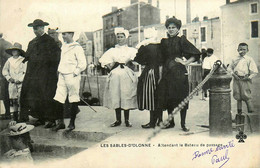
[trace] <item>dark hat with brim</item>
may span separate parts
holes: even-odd
[[[14,50],[18,50],[19,51],[21,56],[25,56],[25,51],[22,50],[22,45],[21,44],[16,42],[15,44],[14,42],[14,45],[12,47],[5,50],[6,52],[7,53],[11,55],[12,55],[12,51]]]
[[[34,23],[29,23],[28,26],[29,27],[44,26],[48,26],[50,24],[46,22],[45,22],[40,19],[37,19],[32,22]]]

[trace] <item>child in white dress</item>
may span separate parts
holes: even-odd
[[[2,72],[3,75],[9,83],[8,89],[9,93],[10,103],[10,112],[13,112],[13,119],[18,122],[18,114],[20,105],[19,104],[22,84],[26,70],[26,63],[23,63],[25,53],[22,49],[22,45],[18,43],[15,43],[14,46],[6,50],[7,54],[13,55],[7,61],[4,66]]]

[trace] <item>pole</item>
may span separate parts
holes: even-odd
[[[141,40],[140,33],[140,0],[138,0],[138,42],[139,44]]]
[[[140,0],[138,0],[138,43],[142,42],[141,41],[141,36],[140,35],[141,31],[140,28],[141,30],[140,25],[141,27],[140,22]],[[141,69],[141,65],[138,65],[138,76],[140,76],[142,70]]]
[[[174,11],[174,15],[176,18],[176,0],[174,0],[174,9],[175,7]]]

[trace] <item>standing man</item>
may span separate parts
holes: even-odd
[[[60,59],[60,49],[55,40],[44,32],[44,27],[50,24],[39,19],[35,19],[33,23],[28,24],[28,27],[32,27],[34,32],[36,36],[33,40],[29,42],[28,48],[26,52],[26,56],[25,61],[28,61],[27,68],[21,92],[21,113],[20,120],[24,121],[28,120],[28,114],[38,119],[33,125],[35,126],[44,125],[47,119],[48,123],[44,128],[49,128],[55,126],[55,119],[57,118],[56,107],[55,101],[53,99],[56,90],[58,78],[57,74],[57,70]]]
[[[212,53],[214,53],[214,50],[212,48],[208,48],[206,51],[207,56],[204,59],[202,64],[203,74],[203,78],[204,80],[209,73],[210,73],[211,69],[213,69],[214,65],[214,63],[218,60],[220,59]],[[203,86],[202,89],[202,100],[208,100],[208,95],[207,93],[210,87],[209,82],[208,80]]]
[[[59,39],[58,37],[59,33],[57,32],[58,28],[58,27],[55,29],[48,28],[48,35],[52,37],[60,48],[61,48],[62,44],[62,43]]]
[[[69,101],[71,105],[70,112],[70,122],[67,131],[71,131],[71,130],[75,129],[75,123],[76,115],[78,111],[78,102],[80,102],[79,92],[80,88],[80,83],[81,77],[80,73],[86,69],[86,60],[83,49],[78,42],[73,41],[74,31],[67,30],[69,31],[62,31],[62,37],[65,43],[62,45],[62,49],[61,58],[58,69],[59,75],[59,79],[58,81],[56,93],[54,99],[55,100],[62,104],[64,104],[67,97],[68,96]],[[64,123],[63,119],[59,119],[61,120],[58,120],[58,125],[53,129],[56,131],[64,128]]]
[[[0,73],[0,100],[3,100],[4,105],[5,109],[5,118],[7,119],[11,119],[10,109],[10,105],[8,89],[8,83],[4,76]],[[10,56],[10,55],[4,51],[12,46],[12,44],[4,39],[3,38],[3,33],[0,32],[0,72],[2,72],[3,66],[4,68],[5,63]]]

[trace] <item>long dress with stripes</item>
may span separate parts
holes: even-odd
[[[157,96],[156,88],[157,90],[159,75],[159,67],[162,63],[161,59],[161,55],[159,50],[160,48],[159,44],[154,44],[152,43],[145,46],[141,46],[139,49],[137,54],[135,58],[135,61],[142,65],[146,66],[145,67],[141,75],[138,80],[137,93],[138,108],[141,110],[145,110],[144,109],[152,111],[157,109],[158,105]]]

